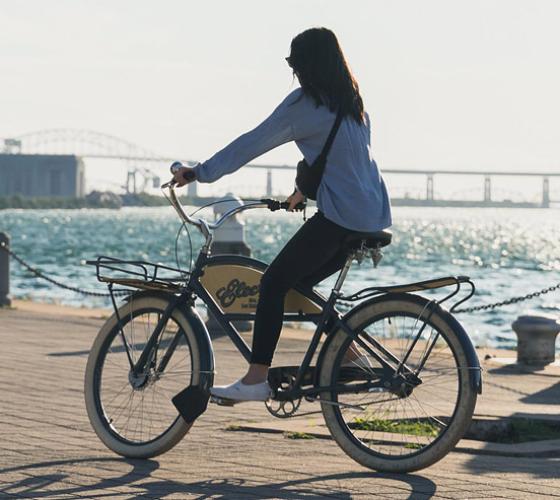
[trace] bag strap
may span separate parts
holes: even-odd
[[[333,142],[338,130],[342,120],[342,110],[339,109],[336,116],[335,121],[332,127],[328,137],[319,156],[319,157],[323,157],[325,161],[331,148]]]

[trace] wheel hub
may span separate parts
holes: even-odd
[[[143,390],[147,386],[150,379],[149,373],[144,373],[136,374],[131,370],[128,376],[130,384],[134,390]]]
[[[412,393],[414,389],[419,383],[421,381],[412,380],[402,375],[398,375],[396,376],[384,381],[383,384],[384,388],[394,394],[400,398],[404,398],[409,397]]]

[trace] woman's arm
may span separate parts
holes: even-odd
[[[194,167],[196,178],[199,182],[213,182],[225,175],[235,171],[255,158],[280,145],[291,141],[295,139],[292,122],[294,109],[290,105],[297,101],[302,89],[297,89],[288,95],[269,117],[254,129],[240,136],[208,160]]]

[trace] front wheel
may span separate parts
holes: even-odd
[[[140,294],[118,309],[123,328],[119,328],[116,314],[109,318],[97,335],[89,355],[86,369],[84,391],[87,412],[93,429],[104,444],[117,454],[132,458],[149,458],[160,454],[170,449],[182,439],[192,424],[188,424],[180,417],[171,401],[172,397],[187,386],[198,384],[201,370],[209,369],[202,358],[199,342],[191,324],[180,307],[176,307],[161,333],[144,372],[134,375],[130,369],[129,354],[134,363],[138,359],[157,323],[172,298],[161,295]]]
[[[390,295],[362,304],[348,314],[347,323],[353,332],[386,361],[393,354],[393,360],[402,361],[406,353],[411,352],[405,366],[409,374],[417,373],[417,380],[410,377],[396,383],[393,374],[382,367],[382,363],[362,348],[356,348],[349,335],[341,329],[333,333],[325,352],[318,380],[322,387],[348,386],[348,366],[352,367],[353,383],[364,388],[353,393],[339,392],[335,389],[321,393],[322,409],[326,423],[334,439],[349,456],[364,466],[380,471],[404,473],[427,467],[439,460],[453,448],[469,426],[476,402],[476,392],[471,383],[469,371],[478,367],[470,365],[457,328],[446,318],[446,314],[437,305],[432,314],[429,302],[421,297],[404,294]]]

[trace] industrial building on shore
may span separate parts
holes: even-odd
[[[47,197],[74,198],[82,198],[85,194],[85,169],[83,161],[80,157],[72,155],[38,155],[16,154],[0,154],[0,196]]]

